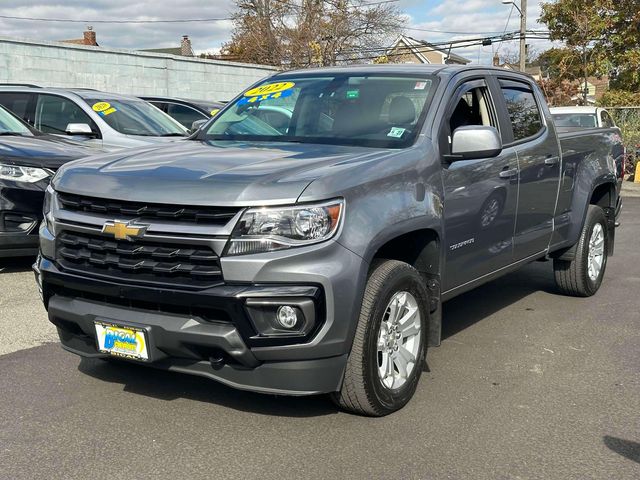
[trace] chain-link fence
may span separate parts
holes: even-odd
[[[623,139],[627,150],[627,165],[626,172],[633,175],[635,166],[637,165],[640,155],[640,107],[611,107],[606,109],[608,110],[621,130]]]

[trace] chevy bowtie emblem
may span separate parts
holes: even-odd
[[[143,236],[148,227],[147,225],[136,225],[129,222],[124,222],[116,220],[114,221],[107,221],[102,228],[102,233],[113,235],[117,240],[128,240],[130,241],[134,239]]]

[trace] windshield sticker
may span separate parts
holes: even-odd
[[[262,96],[279,92],[283,92],[292,88],[295,86],[295,82],[278,82],[259,86],[255,88],[251,89],[244,93],[244,97],[253,97]]]
[[[213,116],[217,114],[220,110],[221,109],[215,108],[217,109],[212,109],[210,113],[211,116]]]
[[[346,98],[349,99],[358,99],[359,97],[359,90],[355,89],[356,90],[347,90],[346,93]]]
[[[263,101],[275,99],[280,98],[285,98],[292,95],[294,90],[289,89],[287,90],[279,91],[271,93],[263,94],[249,97],[245,96],[237,102],[237,106],[242,106],[248,104],[259,103]]]
[[[397,138],[401,138],[407,129],[403,128],[397,127],[392,127],[388,134],[386,135],[389,137]]]
[[[427,82],[423,81],[417,81],[415,85],[414,90],[423,90],[426,88],[427,84]]]
[[[99,114],[99,115],[104,116],[108,115],[117,111],[116,107],[112,107],[110,103],[106,102],[100,102],[93,104],[92,109]]]

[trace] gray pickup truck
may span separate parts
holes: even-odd
[[[389,65],[293,71],[272,76],[239,95],[188,141],[91,157],[62,166],[48,189],[40,235],[41,253],[34,268],[48,313],[66,350],[85,357],[120,359],[213,379],[233,387],[267,393],[301,395],[328,393],[342,409],[379,417],[401,408],[412,398],[425,365],[427,348],[441,342],[441,306],[444,301],[536,260],[552,260],[560,293],[589,297],[599,289],[613,245],[620,190],[613,157],[614,137],[605,129],[558,136],[542,94],[530,77],[494,68],[443,66]]]

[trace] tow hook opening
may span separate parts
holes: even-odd
[[[214,370],[218,370],[220,369],[225,365],[226,361],[224,355],[220,354],[215,354],[209,357],[209,361],[211,366]]]

